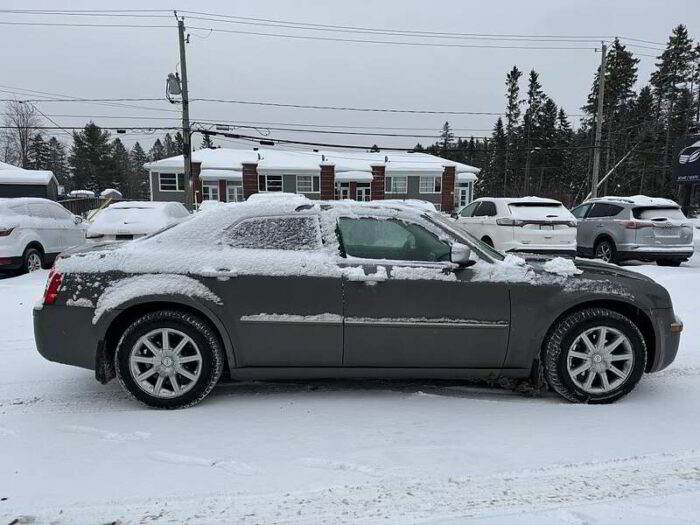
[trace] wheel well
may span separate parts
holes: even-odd
[[[543,342],[542,351],[544,351],[546,342],[550,334],[561,319],[579,310],[593,307],[606,308],[617,312],[627,317],[633,321],[639,329],[645,341],[647,349],[647,358],[646,371],[650,370],[656,358],[656,343],[653,325],[649,317],[642,310],[624,302],[612,300],[596,300],[577,305],[567,310],[557,317],[550,327]]]
[[[493,243],[492,239],[488,236],[486,235],[481,238],[482,241],[487,243],[491,245],[493,245]]]
[[[45,252],[42,245],[37,241],[32,241],[27,244],[23,253],[23,254],[27,252],[27,250],[31,248],[35,248],[41,252],[42,256],[42,258],[45,254]]]
[[[120,339],[125,329],[137,319],[149,313],[161,310],[178,310],[195,315],[210,326],[217,336],[222,347],[225,351],[226,346],[220,331],[205,314],[193,307],[186,305],[162,301],[160,302],[152,302],[135,305],[121,312],[110,324],[105,334],[103,347],[101,351],[98,350],[97,367],[98,378],[104,383],[115,377],[114,362],[114,356]],[[225,374],[229,369],[228,355],[224,350],[224,368]]]
[[[616,250],[616,244],[612,237],[608,234],[601,234],[595,239],[594,246],[594,251],[597,246],[601,241],[605,240],[609,241],[612,245],[614,250],[615,248]]]

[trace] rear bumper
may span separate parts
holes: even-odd
[[[0,257],[0,271],[9,270],[16,270],[21,268],[23,263],[23,259],[20,255],[16,257]]]
[[[37,350],[47,360],[88,369],[95,370],[99,336],[97,329],[92,322],[94,309],[74,306],[53,305],[35,307],[33,313],[34,334]]]
[[[691,245],[677,248],[641,247],[630,249],[622,249],[617,252],[618,259],[623,260],[640,260],[645,261],[668,260],[688,260],[694,254],[694,249]]]
[[[680,331],[672,331],[672,326],[682,325],[681,321],[674,313],[672,308],[653,310],[651,318],[654,324],[655,338],[655,346],[653,358],[647,365],[647,372],[656,372],[664,369],[670,365],[674,360],[678,351],[681,335]]]

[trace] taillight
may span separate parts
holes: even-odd
[[[9,236],[15,228],[13,227],[11,228],[0,228],[0,237],[2,237]]]
[[[645,222],[639,221],[632,220],[628,221],[622,221],[625,228],[628,229],[636,230],[654,226],[654,224],[650,222]]]
[[[506,218],[501,218],[496,220],[496,224],[498,225],[507,226],[523,226],[525,221]]]
[[[56,272],[52,269],[49,275],[44,295],[43,305],[50,305],[54,304],[57,298],[62,283],[63,275],[60,273]]]

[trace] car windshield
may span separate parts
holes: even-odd
[[[500,252],[476,238],[463,227],[456,220],[450,219],[440,213],[434,212],[423,215],[432,223],[451,235],[456,236],[466,244],[472,246],[479,255],[488,259],[500,261],[504,260],[505,256]]]

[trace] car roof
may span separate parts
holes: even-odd
[[[559,201],[554,199],[531,196],[524,197],[480,197],[472,202],[489,201],[506,204],[522,203],[543,204],[563,204]]]
[[[44,204],[48,203],[60,205],[60,203],[47,199],[35,197],[18,197],[16,198],[0,198],[0,204],[26,204],[35,203]]]
[[[620,196],[608,196],[600,197],[588,200],[583,204],[596,203],[608,203],[626,206],[669,207],[679,208],[680,206],[672,200],[663,198],[650,197],[642,195],[636,195],[628,197]]]

